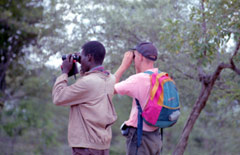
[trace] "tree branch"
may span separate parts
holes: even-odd
[[[229,61],[231,62],[228,64],[223,63],[219,64],[217,69],[213,75],[212,78],[216,78],[216,77],[215,73],[216,75],[218,71],[223,69],[228,68],[232,70],[238,74],[239,76],[240,74],[240,69],[236,67],[235,63],[234,63],[233,59],[237,54],[240,48],[240,37],[238,41],[238,42],[232,56],[231,57]]]
[[[231,69],[237,73],[239,76],[240,74],[240,69],[236,67],[235,63],[234,63],[233,59],[237,54],[239,50],[240,46],[240,36],[239,39],[235,49],[234,53],[230,59]]]
[[[223,29],[223,31],[231,33],[240,33],[240,31],[239,30],[231,29]]]
[[[226,68],[232,69],[234,71],[239,74],[239,70],[235,65],[233,61],[233,59],[237,54],[238,51],[240,47],[240,37],[236,47],[236,48],[234,51],[234,53],[230,59],[230,63],[229,64],[221,63],[219,64],[214,73],[210,76],[203,76],[203,78],[206,78],[210,81],[205,83],[203,81],[202,85],[202,89],[197,100],[194,105],[193,109],[185,125],[179,141],[175,150],[173,154],[176,155],[182,155],[184,152],[187,146],[189,136],[192,130],[194,125],[200,114],[202,110],[205,106],[210,95],[213,87],[216,81],[220,75],[221,71]],[[200,72],[201,74],[201,69]]]
[[[187,73],[182,71],[182,70],[178,68],[174,65],[172,65],[175,70],[176,70],[188,78],[193,79],[197,79],[192,75]]]

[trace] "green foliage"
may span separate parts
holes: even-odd
[[[114,97],[113,102],[116,109],[116,112],[118,116],[118,118],[115,124],[113,125],[112,130],[113,130],[112,132],[113,136],[110,150],[110,154],[120,155],[120,154],[124,155],[125,153],[125,137],[122,136],[120,131],[120,127],[124,121],[126,121],[129,117],[130,112],[131,108],[132,99],[126,96],[123,96],[117,95],[115,96]]]
[[[13,1],[5,0],[1,0],[0,11],[1,12],[0,19],[0,59],[0,89],[1,91],[5,89],[6,85],[5,81],[6,71],[11,64],[12,69],[19,64],[17,60],[27,53],[23,49],[31,45],[37,44],[36,42],[39,30],[35,25],[37,23],[41,20],[42,16],[43,7],[41,6],[39,2],[29,0]]]
[[[68,113],[65,109],[58,108],[51,103],[51,91],[53,83],[53,70],[52,70],[45,67],[41,68],[35,68],[35,70],[29,70],[29,74],[25,76],[25,80],[22,81],[22,85],[18,85],[15,95],[13,99],[5,101],[4,106],[0,114],[1,118],[0,120],[1,124],[0,133],[0,137],[4,138],[9,137],[11,142],[14,147],[9,146],[5,146],[5,153],[13,151],[17,153],[18,151],[23,152],[32,152],[32,154],[49,154],[53,149],[56,153],[61,152],[61,145],[59,145],[61,141],[67,142],[66,137],[62,139],[62,135],[66,135],[67,129],[67,123]],[[34,145],[31,147],[21,147],[21,145]],[[0,151],[4,147],[0,145]],[[35,72],[36,69],[39,72]],[[0,144],[2,143],[0,140]],[[14,143],[11,141],[15,141]]]
[[[235,36],[239,36],[239,32],[238,32],[240,24],[239,15],[239,10],[237,6],[240,5],[239,1],[231,0],[230,1],[224,0],[220,1],[216,0],[209,2],[204,2],[203,7],[195,6],[191,7],[190,21],[192,22],[190,29],[193,32],[189,34],[188,40],[190,45],[193,49],[192,57],[197,58],[204,58],[205,60],[204,64],[213,60],[219,52],[226,52],[226,45],[230,38],[232,33]],[[236,41],[239,38],[235,37]]]
[[[1,87],[5,90],[0,92],[0,149],[3,154],[57,154],[71,154],[67,141],[68,108],[62,107],[56,107],[51,100],[51,90],[56,77],[61,72],[43,65],[49,58],[53,54],[73,53],[80,50],[82,45],[89,40],[99,40],[105,45],[107,52],[104,66],[113,72],[117,69],[121,62],[124,52],[135,46],[140,41],[151,41],[156,45],[159,51],[159,58],[155,66],[172,76],[177,84],[180,96],[182,114],[179,121],[174,127],[164,130],[164,154],[172,153],[178,141],[180,134],[201,89],[198,77],[197,65],[201,65],[206,73],[212,73],[215,69],[219,62],[228,62],[233,50],[232,45],[238,40],[240,27],[239,12],[240,1],[236,0],[221,0],[205,1],[202,8],[201,1],[165,0],[142,1],[136,0],[116,0],[112,1],[86,0],[50,1],[45,3],[29,0],[14,1],[6,0],[0,0],[0,69]],[[239,132],[236,128],[239,126],[240,78],[227,69],[216,82],[213,92],[190,137],[188,147],[184,154],[237,154],[239,146]],[[113,126],[113,136],[110,154],[125,154],[125,138],[121,135],[119,127],[129,116],[131,105],[131,99],[124,96],[114,96],[114,102],[118,116],[118,120]],[[133,66],[123,76],[123,80],[134,72]],[[239,53],[234,59],[236,66],[240,66],[240,58]],[[70,83],[75,82],[71,78]]]

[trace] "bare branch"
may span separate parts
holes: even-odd
[[[228,68],[232,70],[238,74],[239,76],[240,74],[240,69],[236,67],[236,66],[232,60],[230,63],[231,64],[222,64],[223,69],[224,68]]]
[[[210,85],[213,86],[216,80],[219,76],[222,70],[226,68],[232,69],[234,71],[239,75],[240,75],[240,69],[238,69],[234,63],[233,58],[236,56],[238,51],[240,47],[240,37],[236,47],[234,51],[234,53],[230,59],[230,63],[229,64],[221,63],[220,63],[215,71],[212,75],[211,77],[211,81]]]
[[[201,62],[203,61],[199,59],[198,64],[197,62],[197,66],[199,81],[202,82],[203,82],[204,78],[205,76],[206,78],[206,73],[204,72],[201,64],[203,64]]]
[[[173,68],[188,78],[192,79],[196,79],[194,76],[182,71],[182,70],[178,68],[174,65],[173,64]]]
[[[240,33],[240,31],[239,30],[231,29],[223,29],[223,31],[231,33]]]
[[[226,68],[232,69],[234,71],[239,74],[240,73],[238,67],[237,69],[233,61],[234,56],[236,56],[238,51],[240,47],[240,37],[235,50],[233,55],[230,59],[230,63],[229,64],[221,63],[219,64],[214,73],[210,76],[206,75],[202,77],[202,89],[197,100],[194,105],[193,109],[185,125],[179,141],[175,150],[173,154],[176,155],[182,155],[184,152],[187,146],[189,136],[193,128],[193,127],[201,112],[205,106],[211,93],[213,87],[216,81],[219,77],[222,70]],[[199,74],[201,74],[201,69],[200,67]]]
[[[216,80],[219,76],[221,72],[224,68],[227,68],[231,65],[222,63],[220,64],[219,64],[217,68],[213,74],[212,73],[210,85],[213,86]]]
[[[236,47],[236,48],[232,57],[231,58],[232,60],[234,56],[236,56],[238,51],[240,47],[240,36]]]
[[[234,53],[230,59],[231,69],[237,73],[239,76],[240,74],[240,68],[237,68],[233,60],[233,59],[237,54],[239,50],[240,46],[240,36],[239,39],[235,49]]]

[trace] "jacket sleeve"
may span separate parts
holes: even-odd
[[[62,75],[58,77],[53,87],[52,94],[53,103],[56,105],[63,106],[69,106],[73,105],[80,104],[86,101],[87,89],[87,88],[85,85],[84,81],[79,80],[77,81],[73,84],[69,86],[67,84],[68,79],[68,75],[66,74],[62,74]]]

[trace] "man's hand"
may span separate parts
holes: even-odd
[[[115,83],[118,83],[119,82],[121,77],[122,77],[122,75],[130,66],[132,62],[134,55],[133,51],[127,51],[124,55],[124,57],[122,61],[122,63],[118,69],[115,73],[116,80]]]
[[[121,68],[122,66],[124,70],[125,68],[125,70],[129,68],[132,62],[134,55],[133,51],[127,51],[124,55],[124,57],[122,61]]]
[[[64,73],[68,74],[72,68],[73,66],[73,57],[70,55],[68,55],[66,59],[63,61],[62,66],[62,73]]]

